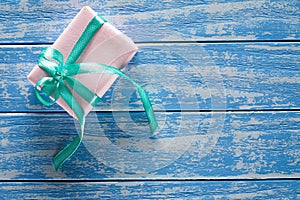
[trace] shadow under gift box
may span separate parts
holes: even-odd
[[[109,65],[121,69],[130,61],[137,51],[137,48],[132,40],[118,30],[110,24],[106,22],[97,31],[75,63],[86,63],[91,62]],[[88,24],[97,14],[88,6],[82,8],[80,12],[76,16],[52,46],[54,48],[60,51],[64,57],[65,62],[73,48]],[[104,74],[82,74],[73,76],[101,98],[108,89],[109,89],[118,76],[116,75],[102,73]],[[37,64],[28,76],[28,79],[34,86],[40,78],[49,76],[46,72],[41,69]],[[83,109],[86,116],[91,111],[92,105],[84,100],[74,92],[72,93]],[[61,97],[57,102],[57,103],[72,116],[76,119],[76,117],[72,110]]]

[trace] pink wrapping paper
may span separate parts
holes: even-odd
[[[121,69],[129,62],[136,52],[137,48],[130,38],[129,38],[107,22],[102,25],[102,26],[96,33],[77,61],[77,63],[88,62],[95,62],[110,65],[115,67]],[[65,62],[69,54],[87,25],[94,16],[97,15],[90,7],[83,7],[73,20],[55,42],[52,47],[58,50],[64,55]],[[75,77],[80,81],[92,91],[94,91],[101,98],[118,76],[109,74],[82,74]],[[39,66],[35,66],[28,76],[28,79],[34,86],[38,80],[43,77],[48,76]],[[86,102],[77,95],[73,93],[75,97],[82,107],[86,115],[89,113],[92,108],[90,104]],[[76,118],[70,107],[66,104],[62,98],[61,98],[56,102],[72,116]]]

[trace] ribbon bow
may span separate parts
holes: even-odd
[[[72,93],[76,93],[84,100],[93,105],[100,99],[95,93],[91,91],[79,81],[72,77],[75,75],[80,74],[99,74],[103,73],[108,74],[116,74],[130,81],[135,87],[138,92],[147,116],[151,132],[153,133],[158,126],[155,117],[154,112],[147,93],[133,80],[117,68],[108,65],[97,63],[75,63],[75,62],[83,50],[90,39],[99,27],[101,27],[103,21],[98,21],[103,19],[96,16],[91,21],[73,48],[65,64],[64,62],[64,58],[61,52],[53,48],[49,47],[42,50],[39,57],[38,62],[39,67],[45,71],[50,76],[44,77],[38,80],[34,88],[35,94],[38,100],[43,104],[48,106],[52,105],[61,97],[73,111],[79,122],[80,126],[80,132],[75,138],[54,157],[53,162],[56,170],[75,152],[81,143],[84,134],[85,118],[85,112]],[[45,100],[39,92],[39,88],[54,100]]]

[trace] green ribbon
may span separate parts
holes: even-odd
[[[75,63],[78,58],[81,54],[98,29],[106,22],[101,16],[95,16],[89,23],[73,48],[65,63],[64,62],[64,58],[61,52],[53,48],[49,47],[42,50],[39,57],[38,62],[39,67],[47,73],[50,77],[44,77],[38,80],[34,88],[35,94],[38,100],[43,104],[48,106],[52,105],[61,97],[73,111],[79,122],[80,126],[80,132],[75,138],[54,157],[53,162],[56,171],[68,158],[72,156],[79,146],[81,144],[84,132],[85,120],[85,115],[84,110],[72,94],[71,90],[89,103],[93,105],[100,99],[95,93],[91,91],[79,81],[72,77],[72,76],[80,74],[97,74],[101,73],[110,74],[115,74],[129,80],[135,87],[140,97],[147,116],[151,132],[153,133],[158,126],[155,117],[153,109],[146,91],[141,88],[137,83],[117,68],[108,65],[97,63]],[[52,100],[44,99],[42,95],[39,92],[39,87],[43,93],[51,96]]]

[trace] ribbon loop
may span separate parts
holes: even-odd
[[[45,105],[49,106],[55,104],[57,100],[58,100],[60,95],[59,92],[58,87],[55,86],[58,84],[55,84],[52,78],[48,77],[43,77],[45,78],[41,78],[36,84],[34,88],[35,95],[40,102]],[[54,96],[54,100],[52,101],[47,100],[43,98],[39,92],[38,87],[41,87],[41,90],[49,96],[53,95]]]

